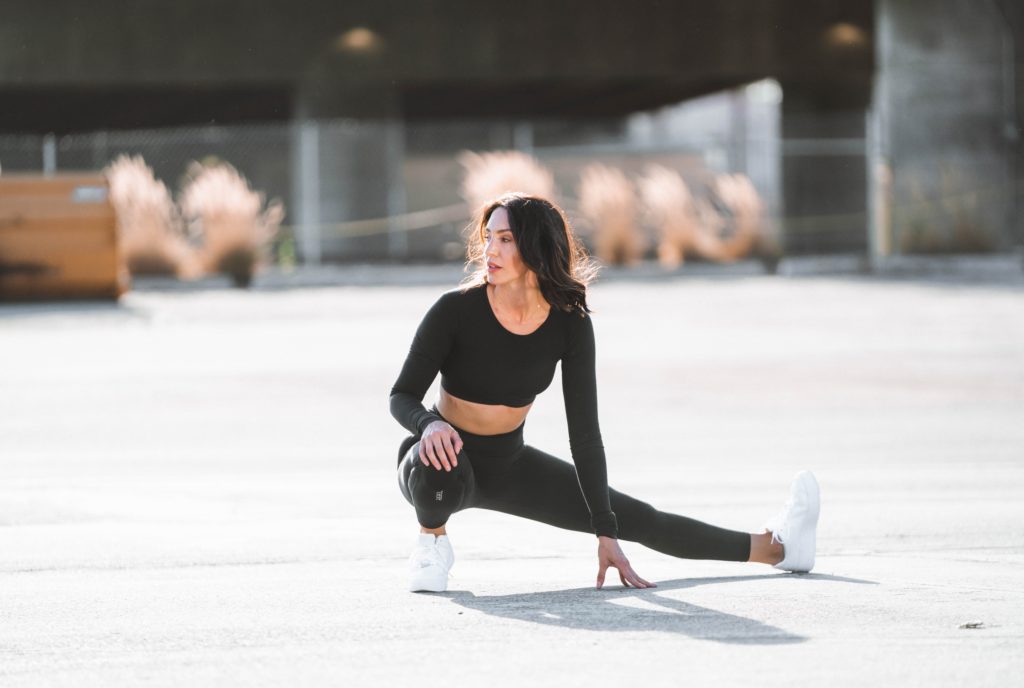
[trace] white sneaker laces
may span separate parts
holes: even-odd
[[[767,521],[765,528],[772,532],[772,536],[771,543],[779,542],[784,544],[788,539],[788,530],[786,527],[790,519],[788,517],[795,503],[791,495],[786,501],[782,509],[774,516]]]

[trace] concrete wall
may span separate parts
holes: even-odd
[[[1004,104],[1006,111],[1006,122],[1003,127],[1009,144],[1013,151],[1012,166],[1015,192],[1013,202],[1013,239],[1017,247],[1024,247],[1024,139],[1021,134],[1024,130],[1024,4],[1016,0],[997,0],[997,5],[1005,19],[1007,31],[1003,38],[1005,86],[1009,86]]]
[[[875,137],[872,168],[872,187],[883,210],[874,241],[879,253],[956,252],[1004,249],[1016,243],[1016,194],[1019,121],[1013,105],[1019,85],[1014,83],[1014,32],[996,2],[989,0],[880,0],[876,33],[878,70],[872,115]]]

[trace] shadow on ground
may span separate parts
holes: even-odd
[[[789,579],[789,575],[776,573],[760,575],[682,579],[660,582],[652,589],[609,587],[599,591],[592,587],[509,595],[477,596],[467,591],[453,591],[441,594],[461,606],[493,616],[567,628],[600,631],[656,631],[680,634],[695,638],[732,644],[786,644],[803,642],[809,639],[762,622],[691,604],[668,596],[663,593],[705,585],[738,582],[747,583],[762,579]],[[877,585],[874,581],[822,574],[798,574],[799,579]]]

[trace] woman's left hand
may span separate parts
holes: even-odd
[[[599,544],[598,550],[599,570],[597,577],[597,588],[601,589],[604,583],[605,575],[608,568],[612,567],[618,570],[621,582],[626,587],[646,588],[658,586],[641,578],[633,569],[619,546],[617,539],[604,536],[598,536]]]

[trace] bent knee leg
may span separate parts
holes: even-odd
[[[424,465],[419,457],[419,442],[415,442],[407,451],[399,468],[399,483],[403,496],[416,510],[420,524],[425,527],[436,528],[445,524],[451,514],[470,505],[475,486],[471,465],[463,450],[458,453],[458,464],[449,471],[435,469],[432,465]]]

